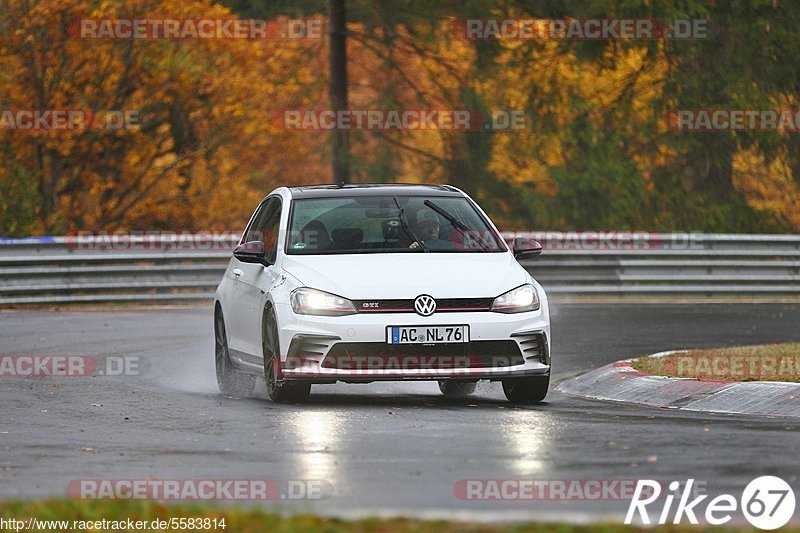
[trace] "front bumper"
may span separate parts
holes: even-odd
[[[540,309],[529,313],[507,314],[488,312],[447,312],[425,317],[412,313],[362,313],[338,317],[295,315],[288,305],[276,305],[280,329],[283,379],[328,383],[337,381],[360,382],[399,380],[482,379],[495,380],[548,374],[551,366],[549,313],[545,299]],[[469,325],[470,344],[392,345],[387,344],[387,326],[442,326]]]

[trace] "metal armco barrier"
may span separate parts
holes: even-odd
[[[503,234],[508,241],[516,236],[537,238],[546,248],[541,256],[521,263],[543,285],[551,297],[587,298],[608,297],[656,299],[683,298],[698,300],[718,297],[761,300],[800,299],[800,235],[655,234],[636,232],[539,232],[507,232]],[[81,244],[76,237],[45,237],[26,239],[0,239],[0,306],[18,306],[32,304],[65,304],[95,302],[181,302],[210,300],[231,255],[229,243],[215,242],[188,250],[179,246],[126,246],[94,247]]]

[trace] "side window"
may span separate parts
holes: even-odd
[[[264,225],[265,220],[268,215],[268,208],[273,199],[269,199],[261,204],[246,231],[243,238],[242,243],[247,242],[262,240],[262,235],[258,232],[258,228]]]
[[[277,257],[278,241],[278,235],[280,227],[281,209],[281,200],[276,197],[272,197],[264,204],[263,215],[253,222],[252,240],[262,240],[264,244],[265,254],[266,259],[271,263],[275,262]]]

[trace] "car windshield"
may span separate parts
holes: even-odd
[[[300,199],[293,202],[287,251],[289,255],[314,255],[356,253],[424,253],[502,252],[507,250],[500,237],[465,197],[411,196],[387,195]]]

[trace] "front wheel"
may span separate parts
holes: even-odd
[[[540,402],[546,397],[549,387],[550,376],[549,373],[547,375],[522,378],[513,378],[507,379],[502,382],[504,394],[510,402],[520,404],[535,404]]]
[[[268,396],[275,403],[300,403],[306,401],[310,395],[311,383],[289,381],[285,380],[281,371],[278,327],[274,309],[270,307],[264,315],[263,330],[263,348],[265,379]]]
[[[244,397],[252,395],[255,388],[255,376],[247,374],[237,369],[230,360],[230,354],[227,341],[224,319],[220,308],[215,314],[215,362],[216,376],[219,389],[223,394],[233,396]]]

